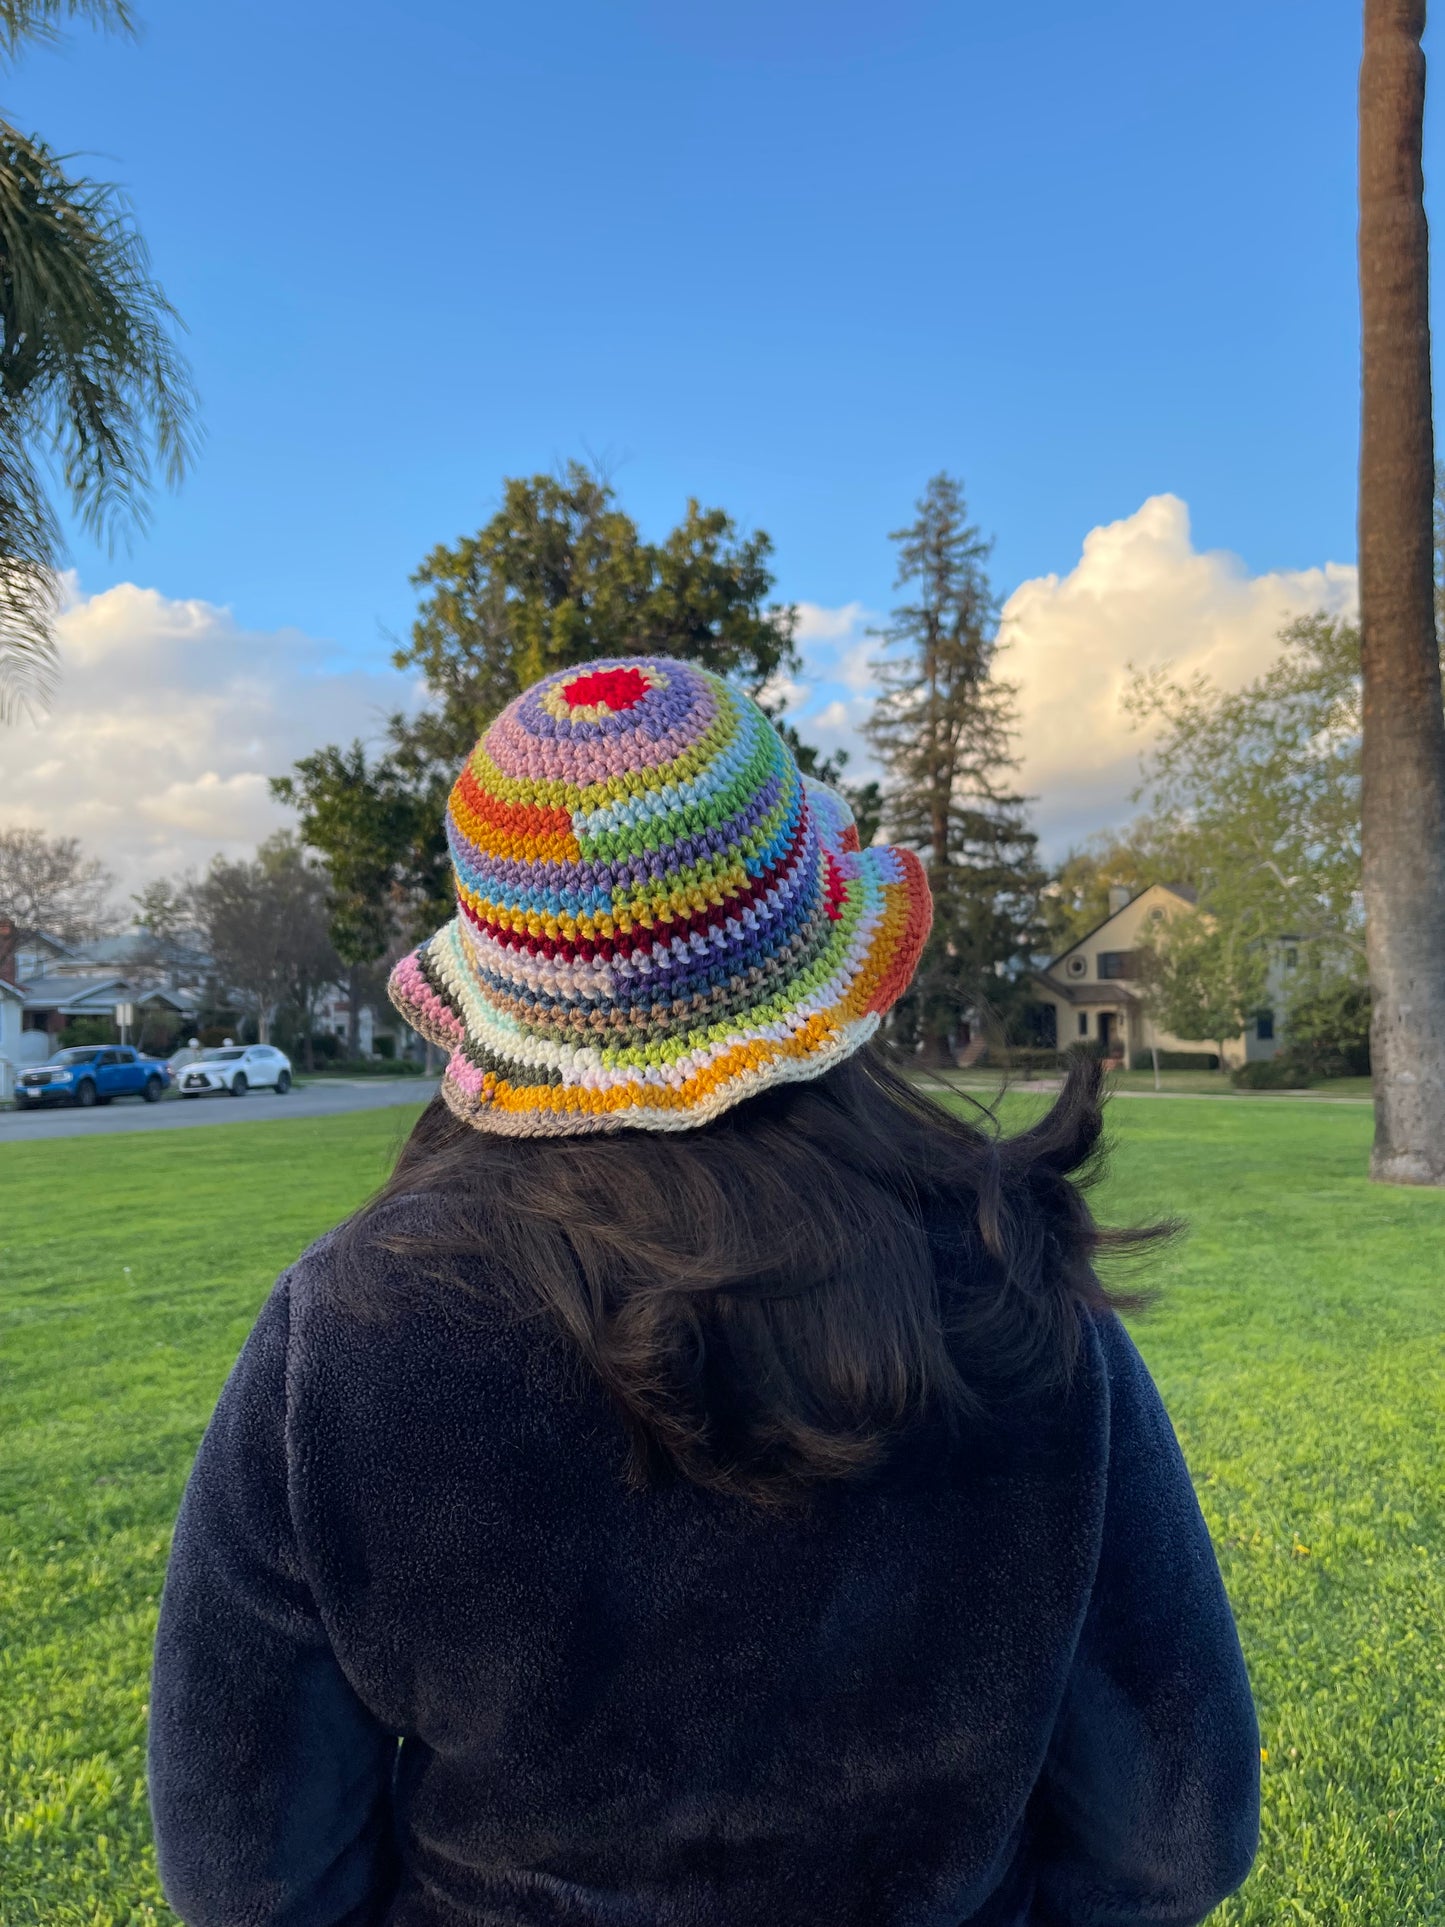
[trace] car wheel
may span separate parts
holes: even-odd
[[[14,1099],[16,1111],[23,1111],[29,1109],[29,1099],[22,1094],[17,1092]]]
[[[79,1085],[74,1095],[73,1102],[81,1107],[86,1108],[94,1106],[97,1102],[97,1092],[94,1083],[87,1079]]]
[[[153,1075],[146,1080],[142,1094],[145,1102],[151,1104],[158,1102],[161,1098],[163,1093],[163,1085],[159,1076]]]
[[[275,1088],[277,1095],[285,1095],[291,1087],[292,1080],[289,1071],[282,1070],[277,1077]]]
[[[249,1089],[248,1080],[243,1072],[237,1072],[229,1088],[232,1097],[240,1097],[246,1095]]]

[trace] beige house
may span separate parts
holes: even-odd
[[[1196,915],[1192,893],[1183,886],[1153,885],[1131,898],[1121,887],[1110,890],[1111,915],[1034,976],[1037,1001],[1054,1010],[1057,1048],[1088,1043],[1131,1064],[1151,1051],[1213,1051],[1221,1047],[1216,1040],[1180,1039],[1153,1024],[1146,1008],[1139,979],[1139,951],[1149,929],[1177,915]],[[1221,1044],[1226,1067],[1273,1056],[1277,1048],[1273,1011],[1261,1010],[1246,1032]],[[1281,938],[1271,967],[1271,981],[1297,964],[1299,954],[1294,939]]]

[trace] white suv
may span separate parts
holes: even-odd
[[[282,1096],[292,1087],[291,1063],[283,1053],[267,1045],[248,1046],[228,1046],[206,1050],[200,1058],[180,1068],[176,1074],[176,1086],[182,1099],[223,1092],[235,1097],[243,1096],[254,1087],[269,1087]]]

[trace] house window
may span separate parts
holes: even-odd
[[[1136,974],[1136,953],[1132,951],[1104,951],[1097,954],[1098,978],[1108,980],[1132,979]]]
[[[1089,1024],[1087,1011],[1080,1011],[1078,1018],[1078,1035],[1085,1038],[1088,1034]]]
[[[1258,1012],[1256,1018],[1256,1036],[1259,1041],[1272,1041],[1274,1037],[1274,1014],[1272,1010],[1266,1009]]]
[[[1298,965],[1298,951],[1296,947],[1287,947],[1284,953],[1284,965],[1286,969],[1295,969]]]

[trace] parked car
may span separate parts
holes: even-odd
[[[291,1063],[285,1054],[269,1045],[229,1046],[207,1049],[198,1060],[185,1065],[178,1073],[177,1086],[183,1099],[224,1092],[239,1098],[255,1087],[269,1087],[282,1096],[292,1087]]]
[[[172,1082],[167,1064],[141,1055],[133,1048],[125,1046],[78,1046],[61,1049],[42,1065],[22,1072],[16,1084],[15,1101],[18,1110],[59,1102],[87,1107],[111,1102],[117,1096],[135,1095],[147,1102],[157,1102]]]

